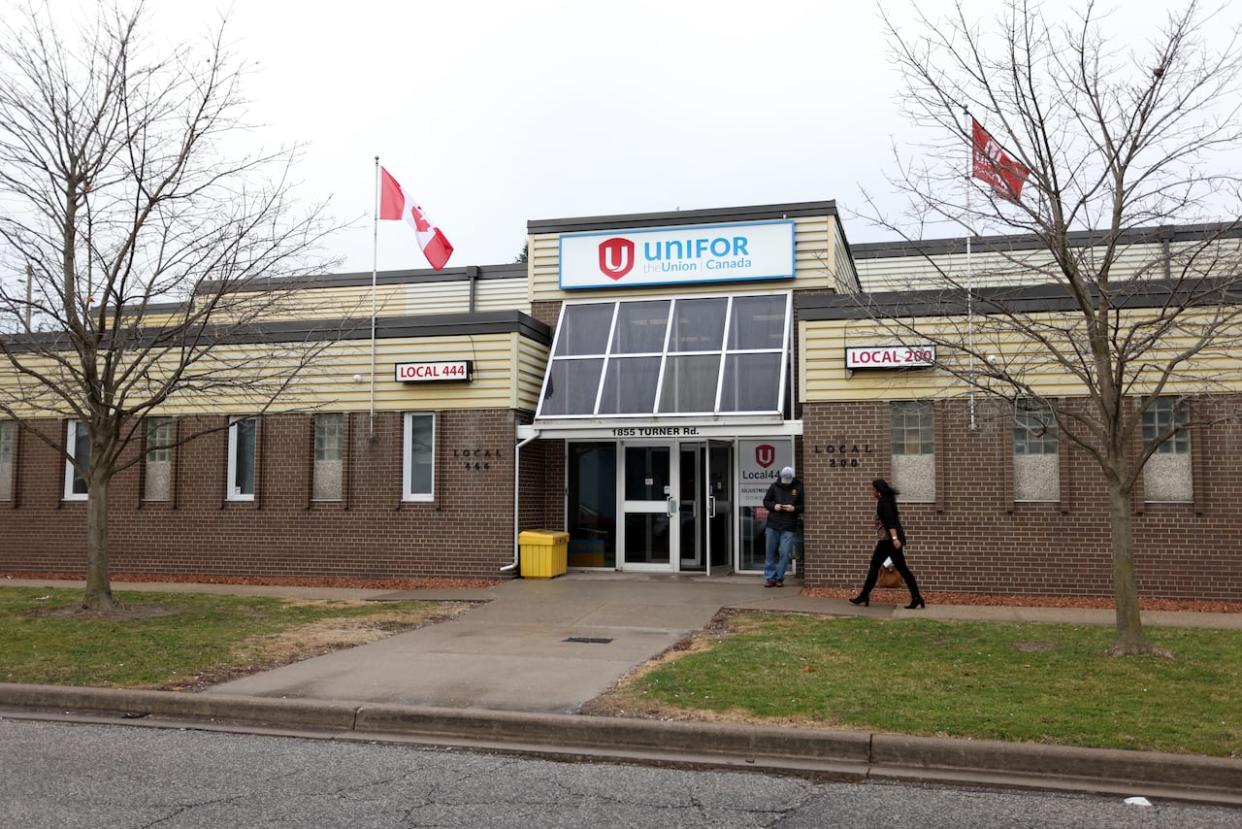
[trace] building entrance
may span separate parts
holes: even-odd
[[[688,443],[624,444],[619,479],[621,521],[619,529],[620,569],[633,571],[721,573],[731,568],[733,545],[733,445],[731,441],[710,441]]]

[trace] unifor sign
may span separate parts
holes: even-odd
[[[914,346],[863,346],[846,348],[845,360],[846,368],[853,370],[916,368],[934,367],[936,356],[935,346],[930,345],[916,345]]]
[[[667,227],[565,234],[560,237],[560,288],[569,290],[779,279],[794,277],[794,224],[790,219],[758,222]]]
[[[395,381],[405,383],[456,381],[470,381],[472,371],[472,363],[468,360],[461,361],[415,362],[399,363],[395,364]]]

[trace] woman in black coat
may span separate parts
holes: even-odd
[[[876,528],[883,533],[873,553],[865,583],[861,593],[848,601],[856,605],[869,605],[869,594],[876,584],[879,570],[886,558],[891,558],[896,569],[900,573],[911,593],[911,601],[905,609],[925,608],[925,602],[919,591],[915,577],[906,564],[904,550],[906,538],[901,524],[896,501],[897,492],[882,479],[876,479],[872,482],[873,494],[877,501]]]

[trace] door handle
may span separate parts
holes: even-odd
[[[708,518],[716,518],[716,500],[715,496],[708,495]]]
[[[667,509],[667,515],[671,517],[676,516],[678,508],[677,501],[671,496],[669,496],[666,501]]]

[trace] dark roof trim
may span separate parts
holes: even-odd
[[[135,313],[140,311],[144,314],[180,313],[189,307],[188,303],[172,301],[174,302],[149,302],[144,307],[139,303],[132,303],[122,307],[122,313]],[[115,310],[114,306],[107,306],[105,312],[111,316]],[[97,316],[97,312],[92,312],[92,316]]]
[[[835,200],[824,201],[690,210],[533,220],[527,222],[528,233],[554,233],[646,227],[687,225],[720,222],[752,221],[810,216],[837,215]]]
[[[411,338],[515,333],[549,347],[552,341],[551,329],[545,324],[522,312],[514,310],[377,318],[376,339]],[[301,320],[280,321],[230,329],[212,344],[231,344],[369,339],[371,333],[369,316],[345,319]],[[60,333],[41,333],[33,335],[33,340],[45,349],[66,338]],[[8,345],[16,351],[33,351],[29,335],[16,335],[8,338]],[[142,330],[150,338],[163,333],[170,345],[179,340],[175,331],[154,328]]]
[[[901,317],[957,316],[967,313],[966,293],[959,289],[872,293],[853,297],[846,295],[795,295],[798,319],[807,321],[826,320],[877,319]],[[1191,281],[1150,280],[1116,283],[1110,286],[1109,297],[1116,306],[1126,308],[1159,308],[1169,302],[1199,306],[1242,304],[1242,292],[1236,279],[1204,279]],[[982,288],[973,292],[975,313],[984,315],[1002,310],[1024,314],[1054,311],[1077,310],[1079,306],[1064,284],[1049,283],[1040,285]]]
[[[376,285],[433,283],[496,279],[526,279],[528,266],[524,263],[505,264],[484,266],[469,266],[438,271],[431,269],[410,269],[379,272],[376,276]],[[260,291],[271,285],[287,289],[291,284],[310,289],[370,286],[372,277],[371,272],[367,271],[264,280],[257,280],[237,290]],[[207,281],[198,286],[197,294],[214,293],[218,288],[218,283]]]
[[[1215,237],[1226,238],[1242,238],[1242,221],[1135,228],[1122,231],[1119,240],[1121,245],[1144,244],[1156,244],[1166,242],[1199,241]],[[855,260],[883,258],[964,254],[966,249],[966,236],[924,240],[904,240],[855,244],[852,249]],[[1016,252],[1046,248],[1047,244],[1034,234],[972,236],[972,250],[978,252]],[[1088,230],[1071,232],[1068,236],[1071,247],[1087,247],[1103,243],[1106,235],[1103,231]]]

